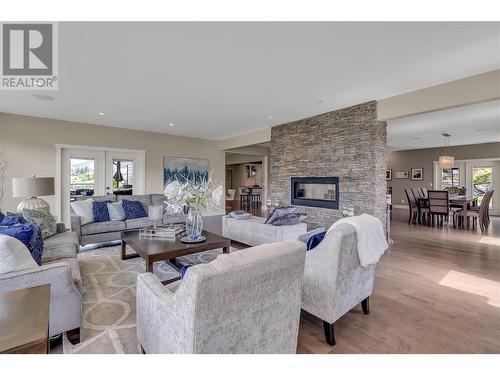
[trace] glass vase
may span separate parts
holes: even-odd
[[[187,216],[186,223],[186,227],[187,237],[191,240],[197,240],[201,235],[203,229],[203,225],[202,216],[200,210],[195,206],[190,206]]]

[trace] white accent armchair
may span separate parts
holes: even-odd
[[[327,343],[335,346],[334,322],[354,307],[361,303],[364,314],[369,314],[369,297],[372,293],[375,273],[375,265],[370,265],[364,269],[360,264],[357,248],[357,235],[354,227],[348,224],[341,224],[327,234],[321,243],[306,254],[302,305],[302,309],[322,319]]]
[[[189,268],[177,289],[173,291],[161,284],[157,277],[151,273],[139,274],[137,282],[137,335],[143,351],[147,353],[296,353],[299,324],[305,252],[305,245],[297,240],[279,243],[263,245],[220,256],[215,260],[207,264],[200,264]]]

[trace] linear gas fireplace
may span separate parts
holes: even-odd
[[[322,208],[339,209],[339,177],[291,177],[291,204],[301,206],[320,207]]]

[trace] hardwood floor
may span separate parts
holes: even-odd
[[[407,213],[395,211],[392,224],[392,238],[394,242],[377,266],[374,293],[370,299],[370,315],[363,315],[360,305],[335,323],[336,347],[327,346],[324,338],[322,321],[303,311],[298,343],[298,353],[500,353],[500,218],[492,218],[488,233],[484,235],[478,230],[459,230],[448,227],[433,228],[421,225],[407,225]]]

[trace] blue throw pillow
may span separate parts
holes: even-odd
[[[307,251],[314,249],[324,238],[327,232],[325,230],[324,232],[317,234],[313,236],[308,240],[307,245]]]
[[[0,211],[0,222],[4,219],[5,215]]]
[[[7,213],[1,221],[0,226],[11,226],[17,224],[24,224],[27,222],[24,218],[21,213],[17,213],[7,212]]]
[[[183,265],[180,270],[180,275],[181,279],[183,279],[187,271],[191,265]]]
[[[110,201],[112,200],[108,200],[104,201],[93,201],[92,204],[93,214],[94,218],[94,222],[101,222],[110,221],[109,210],[108,212],[107,204],[112,202]]]
[[[141,202],[139,201],[127,200],[123,199],[125,200],[122,200],[123,204],[124,212],[125,210],[126,219],[133,219],[137,218],[146,217],[148,216]]]
[[[37,225],[30,223],[25,224],[18,224],[10,226],[0,226],[0,233],[13,237],[19,240],[27,247],[36,263],[41,266],[42,257],[43,253],[43,242],[41,229]]]

